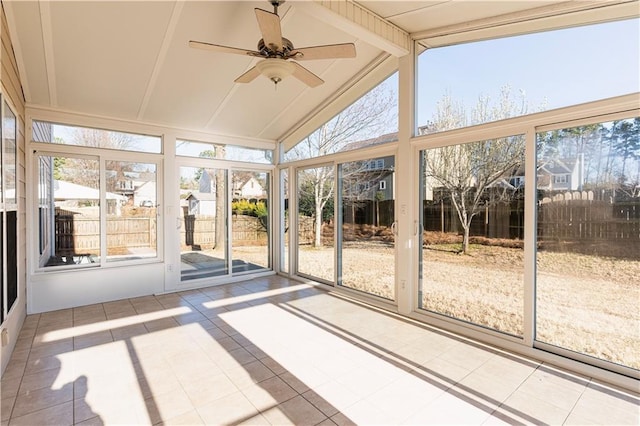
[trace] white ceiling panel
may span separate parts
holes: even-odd
[[[22,63],[25,74],[22,77],[26,101],[42,105],[49,105],[50,101],[41,23],[40,16],[40,8],[38,2],[17,2],[12,4],[10,17],[14,19],[12,23],[21,29],[14,41],[18,61]]]
[[[347,90],[356,78],[372,71],[371,64],[390,51],[373,28],[365,27],[365,22],[345,24],[349,17],[336,8],[329,10],[312,4],[289,0],[279,8],[283,35],[297,47],[350,42],[356,43],[357,57],[352,59],[305,61],[299,62],[326,81],[313,90],[290,76],[276,87],[262,75],[249,84],[235,84],[234,79],[252,67],[259,59],[188,48],[188,40],[194,40],[253,50],[261,37],[253,8],[272,10],[268,1],[32,1],[3,1],[28,106],[62,110],[225,135],[277,141],[308,127],[300,125],[318,111],[320,105],[346,105],[353,99],[335,100],[339,93],[363,93],[362,83],[355,92]],[[538,9],[547,5],[573,8],[597,3],[535,0],[509,1],[434,0],[426,1],[382,1],[360,0],[357,4],[369,10],[413,36],[432,37],[444,27],[457,26],[457,31],[463,31],[467,23],[514,13],[526,14],[529,9]],[[364,79],[368,87],[375,84],[380,73],[371,72],[377,77]],[[325,117],[332,111],[328,110],[319,115]]]

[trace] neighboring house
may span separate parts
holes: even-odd
[[[582,161],[582,155],[574,159],[554,159],[542,162],[542,165],[538,167],[537,174],[537,189],[543,190],[568,191],[582,190],[584,171]],[[522,165],[508,180],[511,185],[516,188],[520,188],[524,186],[525,181],[524,172],[524,168]]]
[[[252,176],[245,179],[233,183],[233,198],[244,199],[266,199],[267,195],[265,190],[262,184],[254,177]]]
[[[133,195],[134,206],[153,207],[157,205],[157,187],[156,182],[152,181],[148,181],[143,183],[134,190]]]
[[[216,216],[216,194],[196,192],[197,193],[191,193],[185,198],[186,204],[186,215]]]
[[[357,169],[351,170],[343,169],[343,197],[348,200],[355,200],[359,201],[368,200],[372,200],[381,201],[394,199],[394,186],[395,156],[387,156],[366,161],[352,163],[357,165]]]
[[[199,191],[201,193],[215,193],[216,189],[216,177],[215,175],[216,171],[204,169],[198,181]]]
[[[582,190],[583,178],[583,166],[580,155],[575,159],[555,159],[546,161],[538,168],[537,175],[537,185],[538,189],[553,190]]]

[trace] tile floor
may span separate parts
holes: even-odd
[[[363,424],[640,424],[639,395],[613,390],[594,381],[423,327],[347,300],[323,290],[274,276],[228,285],[165,295],[144,297],[28,316],[1,385],[1,425],[80,424],[291,424],[302,425]]]

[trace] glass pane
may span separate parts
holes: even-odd
[[[3,174],[2,181],[2,192],[4,192],[4,199],[7,209],[17,208],[16,179],[16,117],[5,102],[4,109],[4,113],[2,125],[3,152],[2,153],[2,169]]]
[[[388,299],[395,300],[395,266],[394,235],[392,227],[394,220],[394,184],[395,156],[377,158],[340,164],[338,168],[340,189],[339,198],[341,205],[339,210],[341,217],[339,261],[340,269],[338,275],[340,285]]]
[[[422,204],[422,262],[419,303],[421,308],[478,325],[518,336],[523,335],[523,270],[524,167],[524,135],[425,150],[421,152],[421,186],[420,193]]]
[[[180,140],[176,140],[176,155],[192,157],[209,158],[223,159],[227,160],[266,164],[273,164],[273,151],[264,149],[243,147],[239,146]]]
[[[157,257],[157,168],[155,164],[120,161],[106,161],[106,167],[107,245],[107,262]]]
[[[640,117],[541,133],[537,134],[537,181],[538,205],[537,228],[538,241],[536,287],[536,340],[640,370],[640,311],[637,304],[640,299],[640,249]]]
[[[98,129],[66,125],[37,121],[34,120],[32,137],[34,142],[81,146],[88,147],[140,152],[151,153],[162,153],[162,141],[160,137]]]
[[[397,141],[398,121],[398,75],[395,73],[366,94],[301,141],[284,154],[285,161],[292,161],[319,157],[334,153],[348,151],[381,144]]]
[[[182,220],[181,235],[181,280],[183,281],[214,276],[227,275],[229,271],[227,248],[227,206],[226,202],[227,170],[187,167],[180,167],[180,199]]]
[[[640,91],[640,50],[638,46],[640,23],[638,19],[626,20],[543,32],[428,49],[418,56],[417,121],[421,135],[509,118],[539,111],[563,107]],[[562,66],[549,66],[553,59],[566,57],[569,51],[573,60],[562,62]],[[593,52],[607,52],[607,60],[593,60]],[[473,70],[473,79],[469,75],[469,70]]]
[[[290,235],[289,228],[290,224],[289,205],[289,174],[288,170],[284,169],[280,170],[281,200],[281,204],[280,208],[283,213],[280,218],[281,224],[281,230],[282,234],[281,239],[283,246],[281,250],[281,261],[280,270],[285,273],[289,273],[289,253]]]
[[[231,184],[233,197],[232,206],[232,269],[234,273],[270,268],[269,231],[269,215],[268,211],[269,201],[268,197],[269,191],[269,173],[265,172],[237,171],[231,171]]]
[[[99,182],[99,163],[97,159],[56,156],[41,156],[38,161],[40,182],[40,204],[39,208],[40,220],[40,247],[42,251],[40,259],[40,266],[48,267],[65,265],[92,264],[100,261],[100,217]]]
[[[298,170],[297,175],[298,211],[298,258],[297,273],[325,282],[334,283],[334,249],[333,245],[334,235],[333,225],[334,221],[334,198],[335,182],[334,167],[326,166]]]

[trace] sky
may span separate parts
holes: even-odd
[[[475,104],[480,94],[489,95],[493,100],[497,97],[502,86],[509,84],[516,95],[523,89],[530,107],[528,111],[536,111],[546,101],[546,110],[640,91],[640,19],[629,20],[484,41],[427,50],[418,58],[418,125],[423,124],[433,116],[436,103],[448,90],[456,101],[463,102],[468,112]]]

